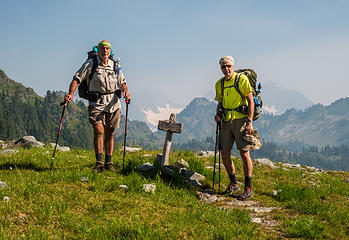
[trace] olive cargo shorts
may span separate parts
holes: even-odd
[[[241,118],[243,119],[235,119],[231,121],[222,121],[221,134],[221,142],[222,150],[231,150],[233,146],[234,142],[236,142],[237,148],[238,150],[242,150],[246,151],[247,150],[250,143],[245,140],[244,137],[245,133],[245,129],[247,122],[246,123],[246,118]]]
[[[94,126],[98,124],[103,124],[105,127],[110,128],[119,128],[119,124],[120,120],[121,112],[120,108],[116,110],[117,111],[111,113],[102,111],[97,109],[92,106],[89,106],[88,109],[88,118],[90,123]]]

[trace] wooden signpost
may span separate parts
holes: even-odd
[[[165,131],[167,132],[164,146],[163,151],[162,158],[160,164],[161,167],[167,165],[169,165],[169,157],[171,149],[172,139],[173,132],[174,133],[181,133],[183,124],[181,123],[177,123],[176,120],[176,114],[172,113],[170,116],[169,120],[160,120],[158,124],[158,130]]]

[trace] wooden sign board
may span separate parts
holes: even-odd
[[[174,132],[175,133],[181,133],[182,131],[183,124],[181,123],[172,122],[169,120],[160,120],[158,124],[158,130]]]

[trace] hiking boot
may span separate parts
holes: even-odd
[[[112,172],[116,171],[116,170],[112,162],[109,162],[104,164],[104,168],[105,170],[114,171]]]
[[[226,193],[230,195],[231,195],[235,192],[239,191],[240,190],[240,186],[239,188],[238,184],[236,184],[230,183],[228,187],[227,188],[224,193]]]
[[[245,187],[244,192],[240,195],[238,196],[238,200],[245,201],[252,197],[253,193],[252,189],[248,187]]]
[[[93,171],[98,172],[102,172],[104,168],[104,166],[103,162],[99,161],[97,161],[95,166],[93,170]]]

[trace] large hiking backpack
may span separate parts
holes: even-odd
[[[253,90],[253,92],[252,92],[255,108],[254,110],[253,121],[257,120],[260,116],[261,109],[263,105],[261,95],[260,97],[261,89],[261,83],[257,84],[257,74],[251,69],[240,69],[235,71],[237,74],[235,80],[234,87],[239,94],[242,98],[243,99],[245,99],[245,96],[243,96],[239,88],[239,83],[240,77],[242,74],[246,75]],[[242,105],[234,109],[224,109],[227,110],[231,110],[239,112],[244,114],[248,114],[248,106],[246,105]],[[223,96],[224,86],[224,78],[221,79],[222,92],[222,96]]]
[[[105,93],[95,92],[89,91],[89,85],[98,65],[97,58],[98,54],[98,50],[97,46],[94,46],[92,50],[88,52],[88,56],[87,60],[92,59],[93,60],[93,64],[91,70],[88,81],[86,80],[81,82],[78,88],[78,91],[79,97],[88,100],[92,102],[96,102],[102,95],[107,94]],[[114,70],[116,74],[117,75],[118,75],[121,68],[120,61],[119,59],[115,60],[114,59],[114,53],[111,51],[110,57],[108,58],[114,62]],[[121,92],[118,88],[115,92],[120,99],[121,97]],[[111,93],[106,93],[109,94]]]

